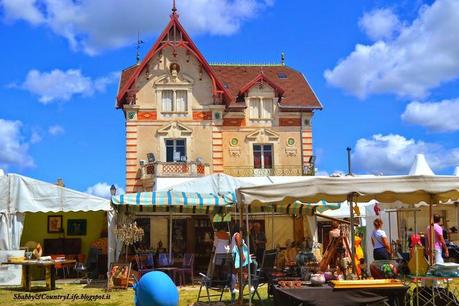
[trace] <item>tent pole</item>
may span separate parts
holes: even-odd
[[[389,224],[389,245],[393,244],[392,243],[392,234],[391,219],[391,212],[386,213],[388,214]]]
[[[274,206],[271,206],[271,217],[272,223],[271,227],[272,237],[271,235],[272,239],[271,239],[272,241],[272,249],[274,249]]]
[[[354,232],[354,214],[353,207],[354,193],[350,193],[348,196],[348,201],[350,209],[350,230],[351,240],[350,238],[351,244],[351,258],[352,268],[352,272],[354,275],[356,271],[355,262],[355,249],[354,245],[355,241]]]
[[[172,229],[173,224],[172,219],[172,212],[170,207],[169,209],[169,224],[170,222],[169,231],[169,264],[171,264],[172,252],[172,235],[173,227]]]
[[[434,255],[434,231],[433,212],[433,197],[434,196],[430,195],[429,212],[430,227],[429,228],[429,255],[430,259],[429,262],[432,266],[434,262],[433,253]]]
[[[243,254],[242,245],[239,247],[238,245],[239,259],[239,276],[238,274],[239,282],[239,295],[238,304],[242,306],[243,300],[243,294],[242,287],[243,289],[242,282],[242,256]],[[244,205],[241,200],[239,203],[239,227],[240,225],[239,231],[241,242],[242,244],[243,234],[243,229],[242,231],[243,223],[243,209]]]
[[[246,218],[247,238],[247,243],[248,253],[247,255],[249,256],[248,263],[247,268],[248,266],[248,279],[249,297],[249,306],[253,305],[252,304],[251,282],[251,265],[250,256],[251,252],[250,247],[250,238],[249,223],[248,207],[249,206],[245,205],[246,214]]]

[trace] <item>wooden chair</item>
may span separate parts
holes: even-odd
[[[182,267],[178,268],[174,271],[174,279],[176,279],[176,274],[180,275],[179,276],[179,282],[180,286],[184,285],[185,283],[186,278],[186,274],[189,273],[192,285],[194,282],[194,268],[193,270],[194,262],[194,254],[190,253],[185,253],[183,259]]]

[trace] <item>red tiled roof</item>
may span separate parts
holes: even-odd
[[[322,109],[322,106],[318,99],[306,80],[301,73],[287,66],[268,66],[216,65],[210,65],[217,78],[224,84],[225,88],[229,93],[231,97],[231,103],[227,106],[231,109],[245,108],[246,104],[242,101],[236,101],[236,100],[241,89],[256,78],[261,72],[270,80],[284,90],[280,104],[281,108],[285,106],[284,110],[292,110],[308,108],[313,109]],[[134,65],[122,71],[119,88],[122,88],[125,83],[134,73],[138,65]],[[283,73],[287,78],[279,78],[278,73]]]
[[[231,95],[231,104],[235,103],[240,90],[242,88],[258,76],[262,72],[265,76],[284,90],[280,105],[292,110],[296,107],[300,108],[323,109],[321,104],[306,80],[301,73],[287,66],[263,66],[223,65],[211,65],[212,69],[217,77],[224,85],[226,89]],[[287,78],[279,78],[278,73],[284,74]]]
[[[120,91],[131,76],[132,76],[138,66],[139,65],[134,65],[130,67],[123,70],[120,77],[119,89]]]

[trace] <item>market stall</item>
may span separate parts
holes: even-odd
[[[432,205],[438,203],[445,203],[459,200],[459,177],[448,176],[418,175],[416,176],[390,176],[368,177],[316,177],[285,184],[240,188],[237,195],[241,210],[246,210],[250,206],[255,207],[259,206],[280,205],[289,206],[295,201],[314,203],[324,200],[328,202],[340,202],[347,200],[352,203],[357,202],[366,202],[373,200],[384,203],[391,203],[398,202],[410,205],[421,203]],[[353,226],[350,226],[351,232],[350,237],[352,258],[355,258]],[[353,223],[353,208],[350,212],[350,222]]]
[[[43,232],[42,228],[50,230],[55,229],[57,234],[53,237],[60,239],[59,242],[64,239],[68,228],[64,228],[62,214],[73,212],[77,212],[90,213],[99,211],[107,215],[102,217],[107,222],[106,226],[109,228],[113,220],[113,211],[108,200],[97,197],[53,184],[34,179],[16,174],[0,175],[0,252],[5,253],[13,252],[20,249],[21,245],[21,236],[31,228],[24,228],[24,225],[31,227],[32,225],[36,232]],[[46,213],[58,214],[53,223],[40,222],[39,224],[31,224],[29,226],[25,220],[26,215],[32,217],[41,214],[46,217]],[[113,251],[114,242],[109,230],[109,238],[108,249]],[[79,224],[76,229],[81,230],[81,226]],[[81,238],[86,236],[78,232]],[[79,249],[81,253],[81,242]]]

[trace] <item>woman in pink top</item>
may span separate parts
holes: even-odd
[[[441,221],[441,217],[436,213],[433,217],[434,224],[433,225],[434,256],[435,259],[434,264],[440,264],[444,262],[442,255],[442,247],[445,251],[445,256],[447,257],[449,256],[447,247],[443,235],[443,230],[439,223]],[[426,232],[427,234],[426,249],[429,256],[431,255],[431,247],[430,249],[431,236],[430,238],[431,232],[429,225]]]

